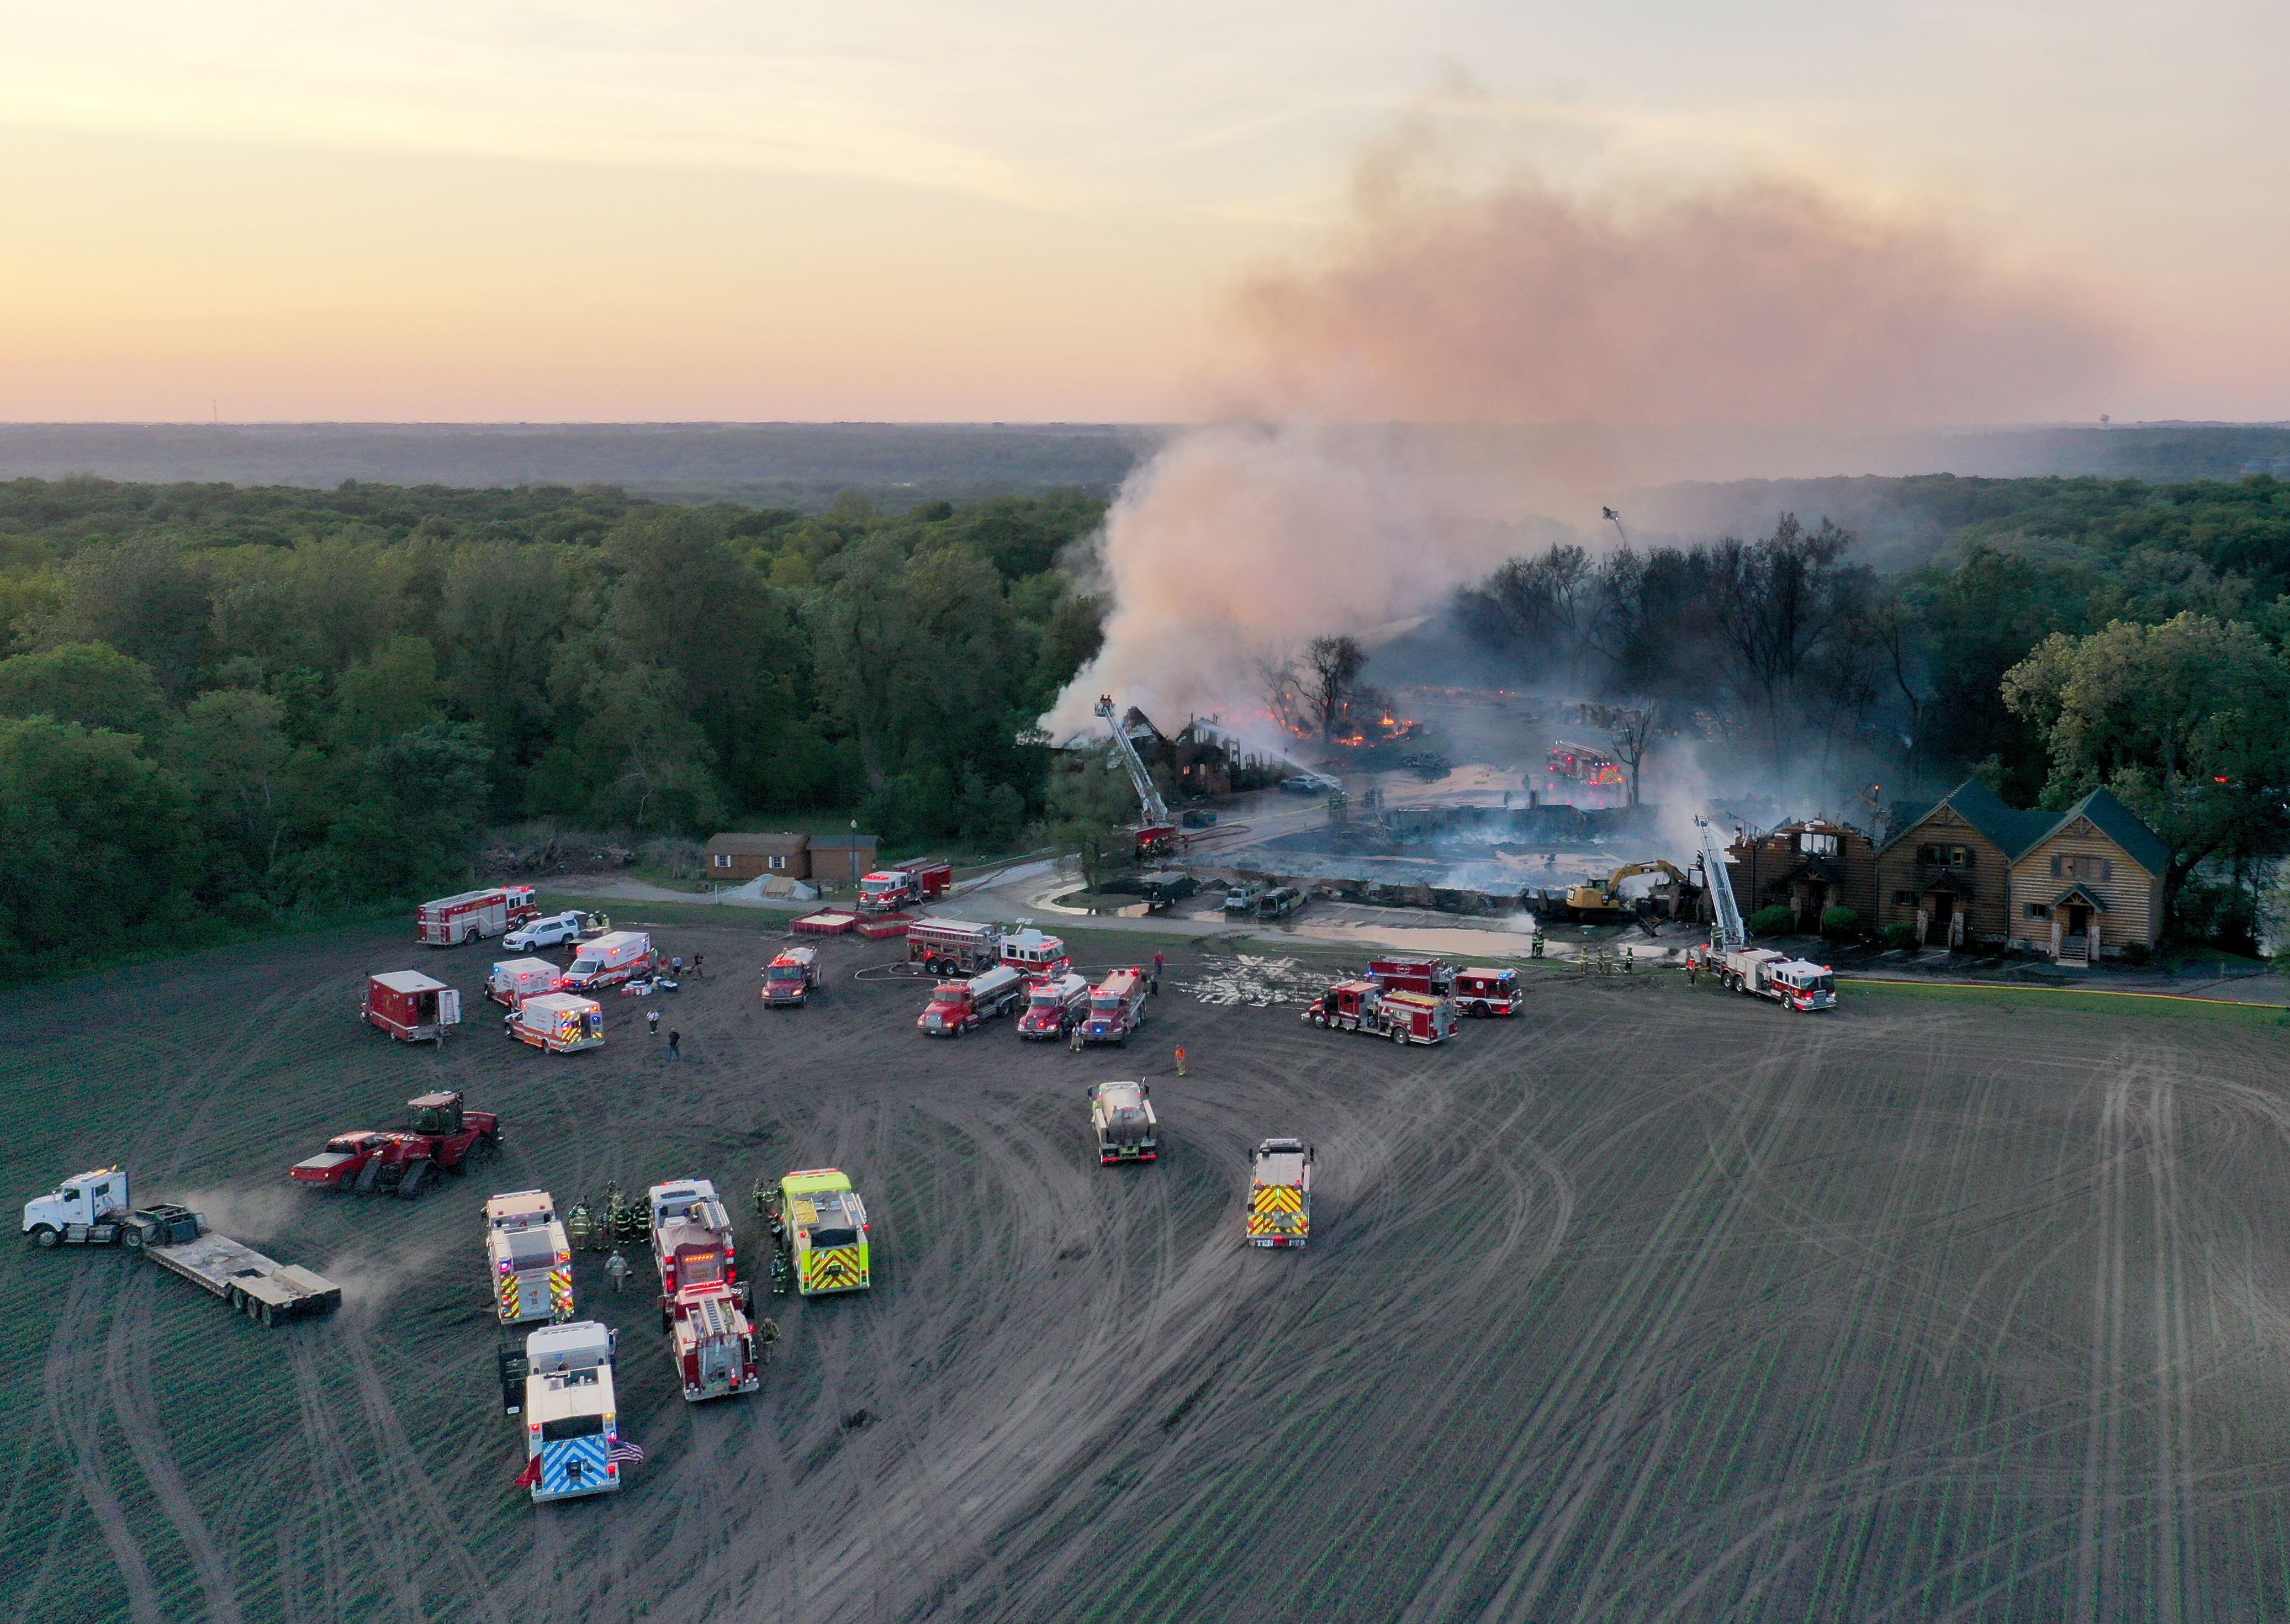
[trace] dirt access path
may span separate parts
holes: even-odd
[[[11,996],[0,1034],[4,1188],[20,1197],[81,1166],[127,1160],[146,1197],[190,1197],[224,1230],[340,1278],[350,1304],[332,1321],[267,1332],[132,1257],[23,1249],[0,1260],[0,1381],[20,1455],[0,1511],[0,1618],[97,1620],[1205,1620],[2183,1619],[2273,1616],[2290,1585],[2290,1031],[2238,1012],[2087,1014],[1870,996],[1813,1019],[1664,978],[1533,979],[1525,1019],[1474,1024],[1435,1051],[1310,1030],[1287,1008],[1198,1003],[1184,988],[1249,983],[1181,940],[1146,1036],[1126,1052],[1021,1045],[1005,1027],[935,1044],[914,1032],[918,986],[850,978],[883,947],[830,941],[827,996],[812,1009],[763,1011],[753,978],[777,921],[745,916],[663,933],[717,972],[667,1004],[689,1058],[674,1065],[619,997],[604,1051],[547,1058],[503,1039],[476,993],[490,948],[424,953],[376,932],[243,949]],[[545,1186],[563,1203],[686,1173],[713,1176],[742,1212],[757,1176],[829,1164],[851,1171],[875,1216],[876,1290],[815,1302],[759,1298],[787,1334],[761,1395],[695,1408],[678,1397],[647,1306],[581,1260],[581,1305],[621,1326],[623,1428],[652,1452],[621,1495],[536,1509],[511,1488],[522,1444],[496,1405],[477,1212],[490,1189]],[[484,1184],[453,1180],[417,1203],[302,1196],[283,1173],[332,1131],[390,1123],[411,1094],[446,1084],[507,1116],[509,1155]],[[1285,1132],[1318,1147],[1317,1238],[1302,1254],[1253,1253],[1238,1242],[1245,1147]],[[363,972],[413,964],[463,988],[472,1020],[443,1052],[399,1048],[351,1020]],[[1169,1146],[1157,1166],[1101,1170],[1088,1147],[1084,1084],[1147,1076]],[[1083,940],[1091,960],[1151,945],[1110,933]]]

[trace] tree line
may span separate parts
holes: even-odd
[[[1059,562],[1101,523],[1103,504],[1077,492],[887,513],[854,500],[821,512],[653,504],[606,488],[470,492],[348,484],[336,491],[136,485],[79,479],[0,484],[0,975],[222,919],[245,924],[457,883],[479,829],[529,818],[647,833],[701,833],[743,816],[852,810],[887,839],[1008,844],[1042,809],[1048,756],[1029,725],[1100,643],[1101,608]]]
[[[2262,476],[2232,484],[2046,479],[1909,481],[1969,517],[1932,564],[1886,579],[1854,560],[1854,534],[1824,520],[1810,527],[1786,513],[1763,538],[1591,552],[1572,543],[1512,558],[1456,596],[1456,621],[1522,681],[1600,700],[1631,771],[1666,738],[1694,736],[1799,784],[1864,772],[1928,791],[1977,775],[2014,804],[2057,808],[2103,784],[2137,810],[2172,848],[2166,888],[2178,934],[2250,948],[2263,903],[2257,883],[2290,845],[2290,486]]]

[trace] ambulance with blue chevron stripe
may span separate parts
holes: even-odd
[[[781,1180],[778,1241],[788,1254],[796,1288],[803,1296],[815,1296],[871,1288],[869,1226],[864,1204],[845,1173],[831,1167],[792,1172]]]
[[[1250,1153],[1251,1187],[1245,1222],[1248,1242],[1254,1247],[1301,1249],[1308,1244],[1310,1227],[1313,1148],[1293,1138],[1267,1139]]]

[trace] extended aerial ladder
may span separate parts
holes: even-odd
[[[1124,727],[1110,696],[1101,696],[1095,708],[1110,729],[1117,756],[1129,774],[1143,811],[1144,821],[1136,832],[1139,857],[1157,855],[1169,850],[1177,841],[1177,830],[1167,805],[1158,791],[1143,760]]]
[[[1748,935],[1731,884],[1725,851],[1717,830],[1707,819],[1697,817],[1705,882],[1712,904],[1712,948],[1719,955],[1745,948]]]

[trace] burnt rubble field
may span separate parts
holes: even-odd
[[[761,1008],[755,972],[777,937],[713,924],[659,932],[713,973],[665,1000],[685,1060],[644,1035],[644,1000],[610,996],[604,1050],[547,1057],[507,1040],[477,991],[494,945],[427,953],[378,927],[199,956],[11,994],[0,1060],[12,1200],[88,1165],[126,1164],[140,1200],[187,1200],[221,1230],[339,1280],[347,1303],[333,1317],[268,1330],[126,1253],[21,1247],[0,1268],[1,1383],[20,1452],[0,1523],[0,1617],[84,1620],[1505,1620],[2265,1619],[2290,1606],[2290,1028],[2236,1012],[2100,1012],[1850,989],[1834,1014],[1805,1017],[1676,979],[1530,973],[1527,1012],[1424,1050],[1318,1030],[1234,992],[1309,983],[1309,970],[1261,975],[1178,941],[1149,1027],[1126,1051],[1021,1045],[1005,1024],[940,1044],[916,1033],[920,983],[852,976],[893,946],[832,940],[822,999],[799,1011]],[[766,1242],[748,1200],[757,1177],[829,1164],[851,1172],[872,1213],[876,1289],[845,1299],[756,1298],[785,1334],[759,1395],[692,1407],[675,1391],[641,1273],[615,1298],[592,1253],[577,1261],[581,1308],[619,1326],[621,1430],[650,1451],[624,1492],[535,1508],[513,1485],[523,1444],[499,1408],[478,1213],[491,1190],[547,1187],[560,1204],[676,1176],[711,1176],[741,1217],[741,1252],[759,1276]],[[303,1193],[284,1169],[340,1130],[392,1125],[410,1096],[446,1085],[506,1118],[504,1160],[410,1202]],[[1301,1253],[1252,1252],[1240,1241],[1245,1147],[1286,1132],[1317,1147],[1314,1242]],[[412,966],[462,988],[469,1018],[443,1049],[399,1047],[352,1019],[365,972]],[[1086,1083],[1147,1078],[1165,1131],[1157,1165],[1099,1168],[1085,1123]],[[1076,936],[1085,969],[1146,939]]]

